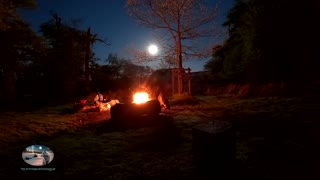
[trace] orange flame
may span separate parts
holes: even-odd
[[[144,103],[148,101],[149,101],[149,97],[148,93],[144,92],[137,92],[139,93],[135,93],[133,98],[134,98],[133,104],[134,103],[139,104]]]

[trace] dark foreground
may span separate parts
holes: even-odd
[[[26,179],[34,177],[45,177],[49,179],[61,179],[61,177],[82,178],[89,175],[91,179],[140,179],[144,178],[161,179],[226,179],[235,178],[258,179],[319,179],[320,177],[316,172],[319,167],[320,128],[319,127],[319,102],[317,97],[311,98],[269,98],[239,99],[232,97],[221,97],[209,96],[207,97],[197,97],[197,100],[187,103],[173,104],[171,110],[165,110],[159,117],[151,119],[146,118],[132,119],[126,127],[109,119],[109,112],[96,112],[69,114],[63,113],[62,108],[45,109],[33,112],[16,113],[10,112],[0,114],[0,132],[0,150],[2,161],[0,167],[1,176],[7,176],[11,178],[20,177]],[[213,168],[214,162],[205,166],[210,170],[205,172],[195,164],[192,148],[192,127],[212,120],[231,121],[236,131],[236,159],[224,173],[219,172]],[[52,149],[55,157],[51,163],[41,168],[55,168],[54,171],[22,171],[21,168],[34,168],[24,162],[21,157],[23,149],[32,144],[44,144]]]

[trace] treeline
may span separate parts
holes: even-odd
[[[88,34],[88,30],[84,30],[79,28],[74,24],[67,22],[57,14],[51,12],[51,18],[47,21],[42,23],[39,28],[41,33],[34,32],[26,22],[21,18],[17,12],[19,8],[35,7],[34,1],[13,1],[1,0],[0,3],[0,64],[0,95],[1,107],[14,107],[18,105],[29,106],[36,105],[41,106],[50,104],[71,102],[80,97],[88,95],[91,91],[108,91],[117,88],[130,88],[150,74],[152,70],[150,67],[139,66],[134,64],[130,61],[119,57],[115,54],[110,54],[108,58],[99,64],[97,58],[90,48],[96,43],[100,43],[102,41],[97,34]],[[89,79],[89,85],[86,76],[87,74]]]
[[[319,79],[320,75],[319,66],[320,68],[319,53],[320,28],[315,24],[318,22],[320,2],[315,0],[298,1],[278,0],[236,0],[234,6],[230,11],[224,24],[229,33],[229,38],[222,44],[214,47],[212,58],[205,66],[206,70],[210,71],[211,79],[212,83],[237,83],[242,84],[246,83],[251,84],[286,83],[295,83],[299,86],[307,86],[307,84]]]

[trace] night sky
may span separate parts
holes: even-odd
[[[127,51],[128,46],[133,47],[143,50],[154,41],[153,34],[154,30],[139,26],[127,14],[125,7],[126,0],[37,0],[37,9],[33,10],[24,10],[20,12],[22,16],[32,27],[32,29],[38,33],[40,24],[47,21],[51,18],[50,11],[51,10],[55,12],[65,20],[70,22],[73,19],[82,20],[78,28],[85,30],[89,27],[91,27],[91,32],[99,35],[101,39],[107,39],[111,44],[110,46],[106,46],[105,44],[97,42],[93,49],[94,52],[99,59],[102,59],[98,63],[103,64],[108,54],[113,53],[118,54],[118,57],[122,58],[131,59],[130,55]],[[221,4],[220,15],[217,23],[222,24],[225,19],[227,13],[232,6],[233,6],[234,0],[220,0]],[[207,60],[197,61],[195,60],[186,62],[182,65],[186,68],[190,67],[194,72],[203,70],[203,66]],[[158,69],[159,66],[155,64],[145,64],[150,66]]]
[[[46,151],[50,150],[50,148],[44,145],[30,145],[30,146],[26,148],[26,150],[33,151],[33,150],[36,151]]]

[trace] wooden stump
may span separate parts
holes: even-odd
[[[235,131],[234,131],[231,123],[224,121],[214,121],[204,124],[200,124],[192,129],[193,141],[193,147],[194,159],[197,166],[201,172],[207,172],[221,175],[233,169],[235,158]],[[227,173],[232,173],[231,171]]]
[[[152,116],[155,115],[159,115],[160,112],[161,114],[161,107],[159,101],[155,100],[152,100],[145,103],[139,104],[130,103],[132,104],[125,104],[119,103],[111,107],[111,118],[116,119],[127,118],[144,115]]]
[[[148,122],[149,123],[153,123],[145,119],[154,119],[159,115],[161,111],[161,107],[159,102],[156,100],[152,100],[142,104],[133,104],[135,103],[127,104],[117,104],[111,107],[111,119],[120,124],[123,126],[127,126],[129,127],[137,125],[143,123],[144,120]]]

